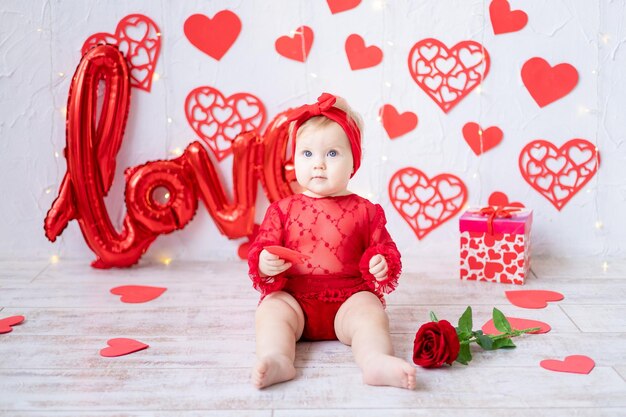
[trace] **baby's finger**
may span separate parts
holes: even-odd
[[[262,253],[263,257],[267,260],[272,260],[279,259],[279,256],[271,253],[269,251],[265,250],[263,250]]]
[[[380,279],[381,278],[386,277],[388,272],[388,268],[387,265],[385,265],[382,271],[381,271],[377,274],[375,276]]]
[[[382,262],[383,257],[379,254],[374,256],[370,259],[369,266],[371,268],[372,268]]]
[[[370,273],[373,275],[375,275],[379,273],[386,267],[385,263],[381,262],[370,268]]]

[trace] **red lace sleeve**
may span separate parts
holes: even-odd
[[[375,291],[379,294],[383,293],[386,294],[391,292],[396,289],[402,266],[401,261],[401,256],[396,246],[386,228],[386,220],[384,212],[380,205],[375,205],[375,211],[370,221],[370,238],[369,245],[361,258],[359,265],[363,278],[371,283]],[[385,259],[388,265],[388,271],[386,279],[379,281],[369,272],[369,263],[371,258],[380,253]]]
[[[283,225],[282,216],[277,204],[273,203],[268,208],[264,219],[259,229],[259,232],[255,240],[250,247],[248,255],[249,276],[253,282],[253,286],[257,291],[261,292],[263,297],[273,292],[281,290],[285,286],[287,279],[284,272],[275,276],[261,277],[259,269],[259,257],[261,252],[266,246],[283,244]]]

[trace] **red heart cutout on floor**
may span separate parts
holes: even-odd
[[[470,147],[477,156],[491,149],[500,143],[503,137],[503,132],[499,127],[495,126],[490,127],[484,130],[476,123],[470,122],[464,125],[462,130],[463,136]]]
[[[461,179],[451,174],[446,173],[438,175],[430,179],[421,171],[412,167],[399,169],[390,179],[388,189],[390,199],[394,207],[413,230],[419,240],[458,213],[465,204],[467,197],[467,188]]]
[[[522,150],[519,157],[519,169],[525,181],[546,198],[559,210],[579,191],[590,181],[597,171],[600,161],[600,156],[595,145],[585,139],[572,139],[559,148],[545,140],[536,140],[529,143]]]
[[[161,32],[157,25],[147,16],[140,14],[132,14],[125,17],[118,23],[115,34],[100,32],[89,37],[84,43],[81,49],[83,55],[93,46],[106,43],[118,46],[125,57],[129,67],[131,86],[150,91],[154,72],[160,49],[161,41]]]
[[[379,114],[382,124],[390,139],[394,139],[403,135],[411,131],[416,128],[418,121],[417,114],[408,111],[400,114],[392,104],[385,104],[380,109]]]
[[[518,202],[509,202],[508,196],[504,193],[499,191],[495,191],[490,195],[488,199],[488,203],[490,206],[513,207],[518,207],[523,208],[525,207],[522,203]]]
[[[444,112],[448,112],[484,80],[490,69],[490,58],[486,49],[480,44],[474,41],[463,41],[450,48],[436,39],[429,38],[420,41],[414,45],[409,54],[408,63],[410,72],[413,79]]]
[[[346,40],[345,45],[345,49],[351,69],[356,70],[372,67],[377,65],[382,61],[383,53],[381,49],[375,46],[366,47],[365,43],[362,37],[356,34],[351,34]]]
[[[540,362],[540,366],[545,369],[553,371],[562,372],[584,374],[589,374],[595,366],[594,360],[587,356],[583,355],[571,355],[566,357],[563,361],[553,359],[543,360]]]
[[[332,14],[335,14],[352,9],[358,6],[361,2],[361,0],[327,0],[328,5]]]
[[[275,48],[278,53],[286,58],[301,62],[305,62],[311,49],[314,37],[314,34],[311,28],[307,26],[302,26],[297,29],[292,37],[286,36],[282,36],[277,39],[275,43]]]
[[[507,319],[511,325],[514,330],[520,330],[539,327],[541,329],[530,334],[540,334],[549,332],[551,330],[551,326],[544,322],[535,320],[511,317],[507,317]],[[481,329],[485,334],[496,335],[502,334],[503,333],[496,329],[493,323],[493,319],[491,319],[483,325]]]
[[[524,11],[518,10],[512,11],[507,0],[493,0],[489,7],[490,18],[495,35],[506,33],[519,31],[527,25],[528,17]]]
[[[219,161],[232,154],[232,143],[239,134],[249,131],[259,131],[265,120],[266,110],[264,105],[258,97],[248,93],[238,93],[226,98],[220,91],[212,87],[206,86],[196,88],[188,94],[185,104],[185,111],[187,119],[193,129],[209,147]]]
[[[508,299],[513,305],[524,308],[538,309],[547,307],[547,302],[558,301],[563,300],[564,298],[563,294],[554,291],[540,290],[518,290],[516,291],[506,291],[505,294]]]
[[[13,330],[12,326],[18,325],[22,323],[24,321],[25,317],[20,315],[16,316],[12,316],[1,319],[0,320],[0,334],[8,333],[12,331]]]
[[[142,303],[150,301],[157,298],[165,292],[167,288],[147,286],[131,285],[117,286],[109,291],[113,294],[121,296],[120,301],[127,303]]]
[[[264,247],[267,251],[275,255],[279,256],[279,258],[286,260],[291,263],[294,264],[302,263],[308,259],[310,259],[310,256],[291,249],[276,245],[273,245]]]
[[[522,67],[521,74],[523,82],[529,92],[538,105],[542,108],[555,101],[563,97],[573,90],[578,81],[578,72],[573,66],[567,63],[559,64],[553,67],[546,61],[539,57],[535,57],[528,60]]]
[[[236,14],[228,10],[222,10],[216,14],[212,19],[202,14],[195,14],[186,19],[184,26],[184,31],[185,35],[192,45],[213,58],[219,61],[233,45],[240,33],[242,26],[241,21]]]
[[[121,356],[136,352],[145,349],[149,347],[149,345],[143,343],[133,339],[125,338],[115,338],[107,341],[108,347],[100,350],[100,355],[104,357],[114,357]]]

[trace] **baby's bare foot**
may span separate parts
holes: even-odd
[[[291,360],[287,357],[282,355],[276,355],[272,356],[267,356],[258,360],[252,371],[252,383],[255,387],[260,389],[278,383],[293,379],[296,375],[296,371]]]
[[[416,369],[407,362],[399,358],[389,355],[382,354],[370,357],[363,369],[363,382],[369,385],[382,386],[391,386],[408,389],[412,390],[416,388]]]

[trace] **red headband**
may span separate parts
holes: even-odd
[[[353,172],[351,177],[356,173],[360,166],[361,162],[361,133],[355,121],[342,110],[333,106],[337,100],[334,95],[328,93],[324,93],[318,98],[316,103],[308,105],[306,104],[294,110],[288,119],[288,122],[294,122],[293,129],[291,135],[293,155],[295,155],[296,134],[299,128],[308,120],[313,117],[320,116],[324,116],[340,125],[344,131],[349,141],[353,157]]]

